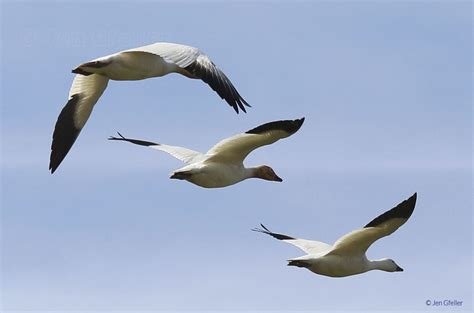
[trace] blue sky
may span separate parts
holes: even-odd
[[[1,280],[3,310],[65,311],[138,310],[312,310],[433,310],[425,305],[426,300],[458,299],[464,306],[446,309],[472,311],[472,5],[469,1],[239,2],[31,2],[2,1],[2,54],[2,145]],[[136,82],[110,82],[76,144],[53,176],[47,171],[54,122],[66,101],[75,66],[93,58],[158,41],[176,42],[199,47],[227,74],[244,98],[254,107],[239,116],[204,83],[176,75]],[[283,183],[249,180],[224,189],[206,190],[182,181],[169,180],[169,173],[182,165],[167,154],[105,139],[119,130],[125,135],[205,151],[219,140],[272,120],[305,117],[306,121],[300,131],[292,137],[256,151],[246,160],[247,165],[269,164],[284,179]],[[286,259],[302,255],[298,249],[249,230],[261,222],[276,232],[332,243],[408,197],[418,191],[418,203],[410,220],[391,236],[374,244],[368,252],[369,258],[391,257],[406,270],[402,273],[373,272],[341,279],[318,276],[305,270],[286,266]]]

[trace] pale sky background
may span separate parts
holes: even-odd
[[[442,1],[200,2],[39,2],[2,1],[1,73],[2,137],[1,293],[3,310],[63,311],[142,310],[273,310],[290,311],[397,310],[434,312],[425,300],[463,300],[462,307],[435,310],[472,311],[472,4],[468,1]],[[175,42],[199,47],[225,72],[252,108],[239,116],[204,83],[177,75],[134,82],[110,82],[76,144],[53,176],[48,171],[51,136],[59,112],[66,103],[75,65],[107,54],[159,41]],[[204,152],[218,140],[273,120],[304,117],[307,121],[296,135],[254,152],[247,160],[248,165],[269,164],[284,179],[283,184],[252,179],[224,189],[207,190],[182,181],[169,180],[169,172],[181,166],[180,162],[161,152],[105,139],[117,130],[130,137],[183,146]],[[418,203],[410,220],[390,237],[378,241],[368,252],[369,258],[391,257],[406,270],[402,273],[374,272],[338,279],[315,275],[304,269],[286,266],[286,259],[303,254],[297,248],[250,230],[261,222],[274,231],[331,243],[347,232],[360,227],[408,197],[418,191]]]

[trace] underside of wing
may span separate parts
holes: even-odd
[[[285,120],[267,123],[259,126],[244,133],[239,134],[223,140],[218,143],[207,152],[206,155],[209,159],[211,161],[234,163],[240,164],[250,152],[259,147],[271,144],[279,140],[290,136],[299,130],[304,121],[304,118],[294,120]]]
[[[353,231],[343,236],[336,241],[330,254],[339,255],[347,255],[356,256],[363,255],[367,250],[371,244],[380,238],[387,235],[383,235],[383,229],[369,228],[365,228]]]
[[[186,76],[203,80],[207,84],[239,114],[239,109],[245,112],[245,106],[251,107],[242,97],[225,74],[204,54],[199,49],[190,46],[172,43],[160,42],[154,44],[122,51],[126,53],[135,52],[143,52],[153,54],[162,58],[167,62],[175,64],[182,70],[180,73]]]
[[[86,76],[82,75],[76,75],[70,90],[69,96],[69,100],[60,113],[55,126],[51,148],[49,168],[53,174],[64,159],[76,140],[89,117],[95,104],[104,91],[108,82],[108,78],[95,74]]]
[[[203,54],[198,56],[196,60],[184,68],[187,71],[193,76],[202,80],[207,84],[239,114],[239,107],[242,111],[246,112],[245,106],[250,107],[250,105],[246,102],[233,85],[229,78],[205,55]]]
[[[201,53],[199,49],[189,46],[179,44],[163,42],[160,42],[141,47],[130,49],[121,52],[144,52],[153,54],[159,56],[168,62],[173,63],[182,68],[186,67],[193,63],[198,57]]]
[[[412,214],[414,210],[416,204],[417,196],[417,192],[409,198],[405,200],[390,210],[382,214],[374,219],[366,225],[364,226],[365,228],[370,227],[377,227],[384,224],[392,219],[400,219],[405,221],[402,224],[408,220]],[[395,231],[396,229],[392,230]]]
[[[414,210],[416,202],[417,194],[415,194],[392,209],[382,214],[374,219],[363,228],[349,233],[340,238],[335,244],[331,254],[357,255],[365,253],[372,243],[381,238],[389,235],[396,231],[399,227],[405,223],[412,214]]]
[[[110,137],[107,139],[111,140],[126,141],[137,145],[146,146],[156,150],[164,151],[176,158],[184,162],[185,163],[190,164],[199,161],[205,157],[202,153],[189,149],[181,147],[175,146],[166,145],[153,142],[136,139],[127,138],[118,133],[119,137]]]
[[[322,242],[310,240],[295,238],[287,235],[275,233],[268,230],[262,223],[261,226],[263,228],[255,228],[251,230],[263,233],[271,236],[279,240],[281,240],[297,247],[308,254],[322,254],[327,252],[331,250],[332,246]]]

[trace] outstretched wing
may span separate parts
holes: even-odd
[[[209,161],[225,162],[228,163],[241,164],[248,154],[255,149],[262,146],[272,144],[280,139],[288,137],[298,131],[304,121],[304,118],[294,120],[284,120],[267,123],[250,130],[245,133],[239,134],[223,140],[218,143],[207,152],[206,155]]]
[[[237,91],[228,77],[211,61],[207,55],[201,53],[195,61],[186,67],[184,69],[196,77],[202,80],[206,83],[223,99],[231,106],[232,106],[237,113],[239,113],[239,108],[244,112],[246,112],[245,106],[250,107],[250,106]]]
[[[264,233],[269,235],[277,239],[291,244],[297,247],[307,253],[312,255],[317,254],[321,254],[330,251],[332,246],[322,242],[302,239],[291,237],[287,235],[282,234],[274,233],[269,230],[262,224],[260,224],[263,229],[257,228],[251,230],[254,231]]]
[[[144,52],[158,55],[166,61],[174,64],[181,68],[181,74],[189,77],[201,79],[206,83],[239,114],[239,107],[242,111],[246,112],[245,106],[251,107],[242,97],[227,77],[209,58],[209,57],[196,48],[184,45],[172,43],[161,42],[145,46],[124,51],[125,53],[132,52]]]
[[[188,66],[195,61],[201,53],[199,49],[190,46],[172,43],[162,42],[161,42],[126,50],[118,53],[137,52],[143,52],[153,54],[158,56],[162,58],[167,62],[175,64],[180,67],[184,68]]]
[[[349,233],[337,240],[330,254],[343,255],[360,255],[365,253],[372,243],[381,238],[389,235],[394,232],[409,219],[413,212],[415,207],[417,196],[417,192],[415,194],[395,207],[374,219],[363,228]]]
[[[65,157],[78,137],[80,132],[86,123],[91,113],[94,106],[106,88],[108,83],[108,78],[97,74],[87,75],[89,76],[80,75],[76,75],[73,81],[69,94],[69,100],[62,110],[57,120],[53,134],[51,149],[49,168],[53,174]]]
[[[135,144],[150,147],[150,148],[166,152],[176,158],[182,161],[187,164],[190,164],[198,161],[205,157],[203,154],[186,148],[175,146],[166,145],[152,142],[135,139],[130,139],[123,136],[118,132],[119,137],[114,137],[112,136],[107,139],[111,140],[126,141]]]

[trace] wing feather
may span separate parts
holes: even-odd
[[[167,61],[175,64],[182,68],[186,67],[193,63],[201,53],[199,49],[190,46],[172,43],[162,42],[152,44],[148,45],[123,51],[121,52],[144,52],[153,54],[159,56]]]
[[[259,126],[244,133],[239,134],[223,140],[218,143],[207,152],[206,155],[209,161],[223,162],[237,164],[241,164],[248,154],[255,149],[259,147],[271,144],[279,140],[290,136],[299,130],[304,121],[304,118],[294,120],[286,120],[267,123]]]
[[[416,193],[408,199],[402,202],[392,209],[382,214],[373,220],[363,228],[358,230],[353,231],[345,235],[336,241],[333,250],[329,253],[340,255],[360,255],[365,253],[370,246],[372,244],[379,239],[389,235],[394,232],[407,221],[413,212],[416,202],[417,195]]]
[[[87,121],[92,111],[94,106],[106,88],[108,83],[109,78],[96,74],[86,76],[82,75],[76,75],[73,81],[69,94],[69,100],[60,113],[55,126],[51,148],[49,168],[53,174],[65,157],[73,145]]]
[[[322,242],[310,240],[296,238],[286,235],[282,234],[274,233],[269,230],[262,224],[260,224],[262,228],[255,228],[251,230],[254,231],[264,233],[269,235],[279,240],[286,242],[295,246],[308,254],[314,255],[315,254],[320,254],[328,252],[332,247],[332,246]]]
[[[133,139],[127,138],[123,136],[118,132],[119,137],[114,137],[112,136],[107,139],[111,140],[126,141],[135,144],[149,147],[153,149],[162,151],[167,153],[179,160],[183,161],[184,163],[189,164],[196,162],[205,157],[202,153],[185,148],[177,146],[166,145],[143,140]]]
[[[199,78],[209,85],[215,92],[231,106],[232,106],[237,113],[239,113],[239,107],[242,111],[246,112],[245,106],[250,107],[250,106],[237,91],[228,77],[204,54],[200,54],[195,61],[186,67],[184,69],[190,73],[195,77]]]
[[[189,77],[201,79],[207,84],[239,114],[239,107],[242,111],[246,112],[245,106],[250,107],[250,106],[237,91],[231,82],[223,72],[210,60],[208,56],[203,53],[198,49],[193,47],[179,44],[163,42],[160,42],[145,46],[131,49],[119,53],[140,52],[150,53],[159,56],[168,62],[176,65],[182,69],[180,73]]]

